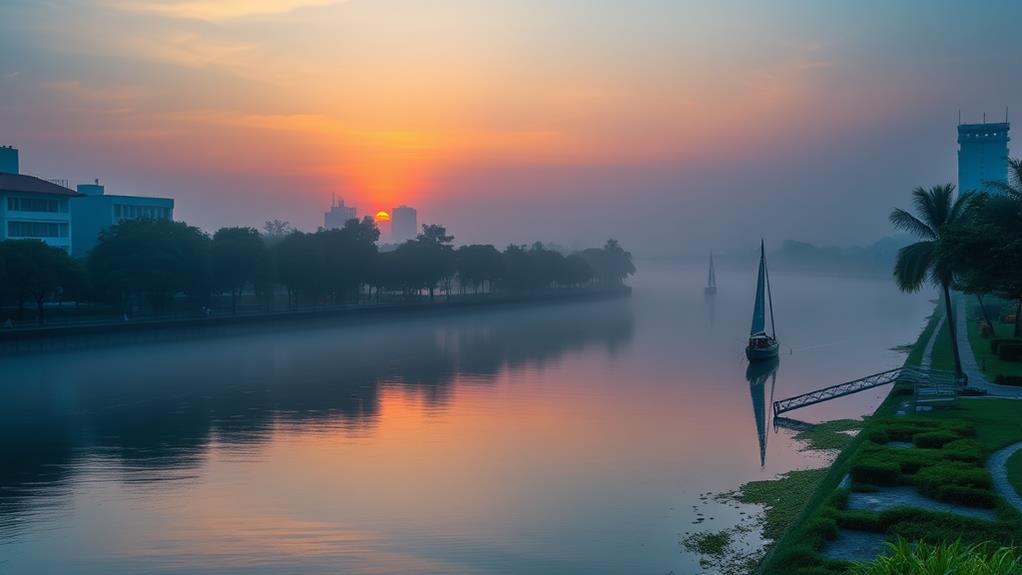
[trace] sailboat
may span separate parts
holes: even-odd
[[[709,264],[708,283],[704,289],[704,293],[708,295],[716,294],[717,288],[715,278],[715,271],[712,253],[711,251],[710,256]]]
[[[750,363],[746,372],[746,378],[748,382],[751,396],[758,442],[761,467],[765,466],[767,435],[767,422],[768,413],[766,409],[767,403],[765,384],[767,380],[771,379],[770,402],[772,402],[774,387],[776,383],[776,375],[779,363],[779,358],[775,357],[762,361]]]
[[[761,256],[759,265],[756,295],[749,341],[746,350],[746,354],[749,361],[757,361],[777,357],[779,348],[776,338],[774,318],[772,304],[772,297],[765,257],[765,247],[761,239]],[[771,335],[766,334],[766,315],[767,303],[769,303]]]

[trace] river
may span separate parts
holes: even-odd
[[[703,295],[705,269],[644,262],[632,297],[606,301],[509,307],[368,321],[253,327],[232,333],[0,358],[0,573],[130,573],[559,574],[661,574],[696,572],[698,560],[678,543],[686,531],[730,527],[748,517],[732,506],[705,504],[699,495],[820,463],[819,455],[804,453],[788,432],[769,426],[769,401],[898,366],[905,357],[889,348],[914,341],[932,307],[927,294],[903,295],[888,281],[774,273],[772,277],[778,336],[783,352],[776,375],[749,386],[743,349],[752,310],[753,274],[719,268],[717,296]],[[889,389],[881,388],[790,414],[810,421],[867,414]]]

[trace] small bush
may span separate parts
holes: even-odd
[[[808,538],[817,540],[820,545],[814,545],[819,547],[823,542],[836,540],[838,536],[838,525],[835,519],[824,517],[818,517],[809,523],[806,534]]]
[[[852,478],[855,482],[868,483],[876,485],[898,485],[901,481],[901,468],[897,463],[870,458],[863,458],[852,465],[850,473]]]
[[[1001,385],[1022,386],[1022,376],[1014,375],[1010,375],[998,374],[994,382]]]
[[[913,436],[912,441],[917,447],[926,448],[939,448],[950,442],[960,439],[959,435],[953,432],[946,430],[937,430],[928,432],[918,433]]]
[[[887,433],[883,429],[877,428],[871,428],[864,432],[865,439],[873,443],[882,445],[888,443],[890,439]]]
[[[842,528],[859,531],[876,532],[883,532],[886,527],[881,521],[880,517],[876,512],[861,510],[844,511],[837,519],[837,524]]]
[[[1012,362],[1022,361],[1022,343],[1002,343],[998,348],[997,355],[1000,360]]]
[[[935,492],[939,487],[947,485],[954,485],[971,487],[989,490],[992,486],[992,479],[989,473],[984,469],[960,462],[945,462],[941,464],[923,468],[914,477],[915,485],[923,492]]]
[[[982,446],[974,440],[968,439],[961,439],[950,442],[944,445],[941,451],[943,457],[949,460],[970,463],[979,463],[985,460],[985,455]]]
[[[991,509],[996,508],[998,500],[995,494],[990,491],[971,487],[955,485],[945,485],[938,488],[933,498],[941,501],[980,508]]]
[[[992,354],[998,354],[1000,348],[1002,344],[1022,344],[1022,339],[1010,338],[995,338],[990,340],[990,350]]]

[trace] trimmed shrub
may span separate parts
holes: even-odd
[[[869,428],[864,434],[865,439],[873,443],[882,445],[888,443],[890,439],[887,433],[883,429],[877,428]]]
[[[990,340],[990,349],[992,354],[998,354],[1001,344],[1022,344],[1022,339],[1010,338],[995,338]]]
[[[917,447],[926,448],[939,448],[960,438],[959,434],[946,430],[937,430],[928,432],[918,433],[913,436],[912,441]]]
[[[877,513],[871,511],[859,510],[844,511],[837,519],[837,524],[842,528],[859,531],[876,532],[883,532],[886,528]]]
[[[873,458],[863,458],[852,465],[850,475],[855,482],[868,483],[876,485],[896,485],[900,483],[901,479],[901,468],[897,463],[889,461],[883,461]]]
[[[998,499],[995,494],[988,490],[980,489],[966,486],[952,485],[945,485],[938,488],[933,498],[941,501],[980,508],[991,509],[996,508]]]
[[[974,440],[968,439],[959,439],[945,444],[941,450],[943,457],[951,461],[957,461],[969,463],[978,463],[985,460],[985,455],[982,446]]]
[[[836,540],[838,536],[838,525],[835,519],[824,517],[818,517],[809,523],[806,533],[807,538],[814,540],[818,544],[813,547],[820,547],[824,542]]]
[[[998,374],[994,382],[1001,385],[1022,386],[1022,376],[1014,375],[1010,375]]]
[[[1022,361],[1022,343],[1002,343],[998,348],[997,355],[1000,360],[1013,362]]]
[[[802,544],[793,547],[782,553],[777,559],[778,564],[788,567],[812,567],[819,566],[823,558],[811,545]]]

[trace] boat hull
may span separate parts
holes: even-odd
[[[763,361],[777,358],[779,353],[779,344],[773,341],[770,345],[762,347],[746,347],[746,355],[749,361]]]

